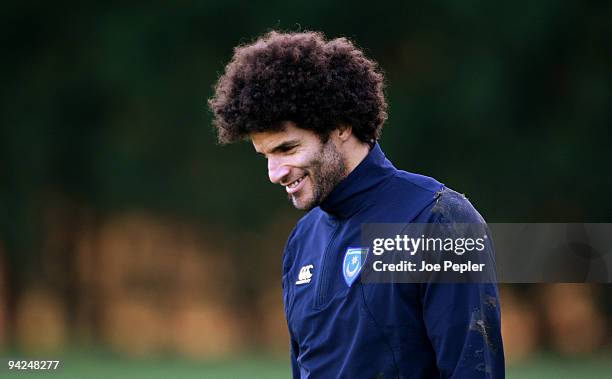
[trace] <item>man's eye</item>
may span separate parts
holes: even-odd
[[[296,150],[296,146],[290,146],[286,147],[283,147],[281,150],[281,152],[286,153],[292,153]]]

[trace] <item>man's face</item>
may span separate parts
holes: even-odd
[[[332,134],[326,143],[322,143],[318,135],[312,131],[301,129],[290,123],[286,123],[284,130],[273,132],[263,132],[251,134],[251,139],[256,151],[266,157],[268,161],[268,173],[270,181],[284,186],[291,202],[297,209],[309,210],[320,204],[340,181],[347,176],[347,168],[344,159],[337,149]]]

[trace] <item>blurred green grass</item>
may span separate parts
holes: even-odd
[[[240,358],[201,362],[178,359],[150,359],[130,360],[104,354],[70,354],[62,358],[64,369],[56,372],[9,372],[0,370],[0,377],[5,378],[38,378],[45,377],[57,379],[71,378],[88,379],[109,379],[113,378],[130,379],[143,379],[172,378],[181,379],[200,378],[223,379],[277,379],[290,377],[290,369],[288,360],[282,356],[253,355]],[[566,378],[595,379],[612,377],[612,352],[583,358],[566,358],[551,354],[539,354],[519,363],[509,364],[507,368],[507,378],[533,379],[562,379]]]

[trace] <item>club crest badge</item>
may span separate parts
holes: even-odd
[[[346,283],[350,287],[357,278],[365,260],[369,248],[348,248],[345,254],[342,269],[344,278]]]

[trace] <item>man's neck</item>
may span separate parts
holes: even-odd
[[[345,157],[346,160],[347,174],[349,174],[363,161],[370,151],[370,145],[363,143],[359,141],[356,141],[348,147]]]

